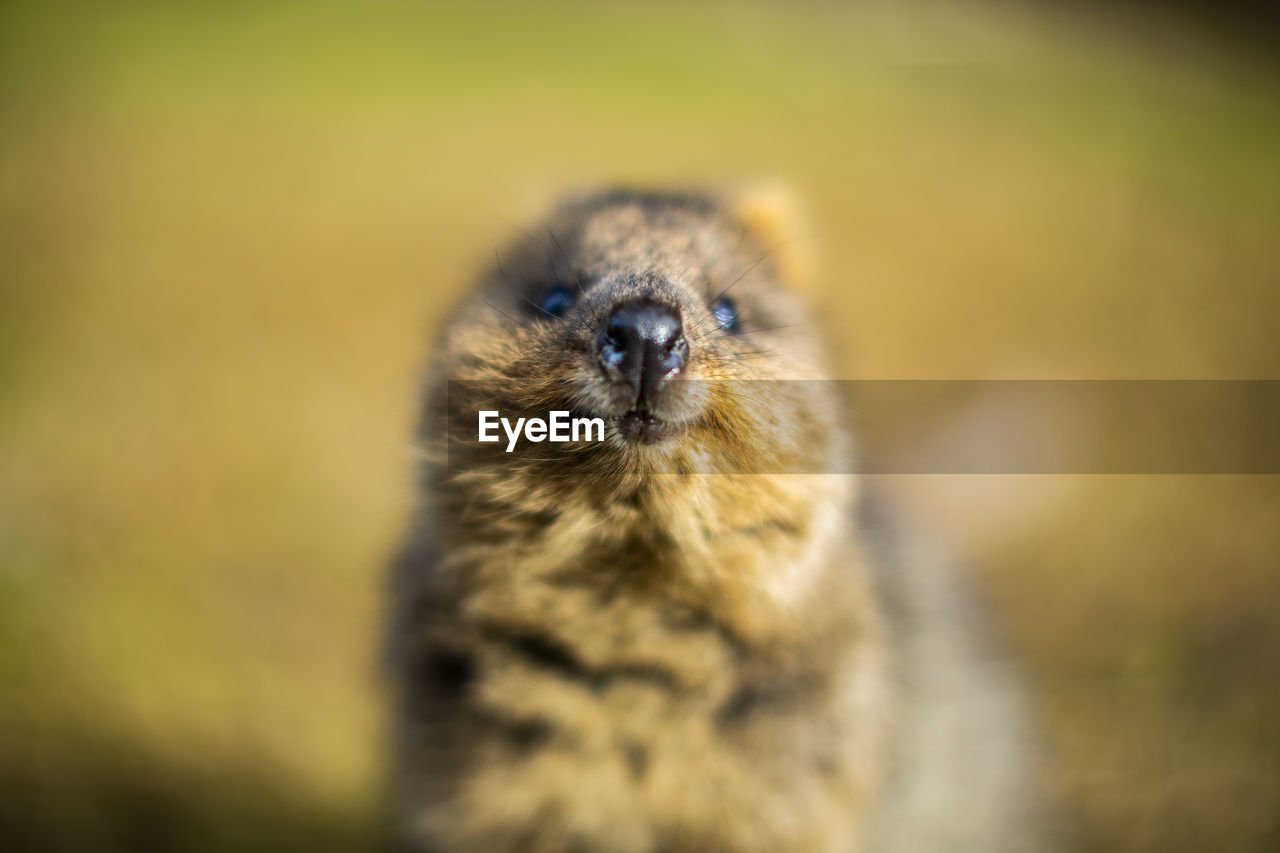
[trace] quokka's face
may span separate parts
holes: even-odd
[[[569,203],[544,226],[497,256],[495,264],[446,330],[444,358],[449,379],[463,379],[485,399],[474,404],[538,415],[555,408],[606,420],[607,442],[616,448],[657,447],[702,426],[720,429],[747,417],[745,388],[752,380],[820,378],[812,325],[778,273],[777,252],[788,248],[771,245],[730,213],[706,199],[620,194]]]

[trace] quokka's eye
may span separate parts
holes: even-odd
[[[544,293],[539,303],[539,307],[548,314],[557,318],[561,317],[571,308],[575,301],[575,295],[562,285],[556,285]]]
[[[737,332],[740,328],[738,310],[735,302],[729,296],[720,296],[711,304],[711,313],[719,328],[731,333]]]

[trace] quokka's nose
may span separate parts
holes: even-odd
[[[648,303],[625,303],[614,310],[599,338],[599,359],[610,378],[629,384],[635,390],[637,411],[646,408],[664,383],[684,369],[688,353],[688,345],[685,339],[679,314],[668,306]]]

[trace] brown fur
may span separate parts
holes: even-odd
[[[420,508],[394,576],[391,657],[399,698],[396,759],[403,831],[415,849],[484,853],[510,851],[733,852],[856,850],[880,797],[897,714],[885,627],[870,565],[855,526],[853,478],[804,472],[848,470],[849,446],[824,383],[751,384],[750,380],[826,377],[814,329],[783,281],[757,211],[745,220],[704,198],[623,194],[570,202],[541,230],[503,254],[446,325],[430,376],[420,438],[425,458]],[[600,377],[591,349],[608,312],[620,299],[656,295],[680,309],[691,354],[684,378],[717,381],[676,386],[663,405],[679,434],[665,442],[637,445],[613,428],[627,406]],[[475,442],[476,411],[483,408],[534,416],[558,408],[604,416],[611,424],[606,442],[510,455]],[[742,309],[743,333],[731,334],[712,322],[707,307],[727,287]],[[556,284],[573,289],[578,301],[562,320],[541,316],[535,303]]]

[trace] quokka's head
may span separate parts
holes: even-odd
[[[444,329],[436,376],[451,381],[448,406],[454,439],[474,441],[477,410],[499,410],[505,417],[543,417],[555,409],[605,421],[605,441],[557,451],[610,466],[644,464],[651,470],[688,470],[691,458],[734,460],[728,468],[745,469],[744,456],[806,441],[826,445],[813,398],[800,387],[825,377],[818,334],[791,281],[802,273],[796,226],[785,211],[749,195],[725,202],[708,196],[616,191],[565,202],[548,220],[501,252]]]

